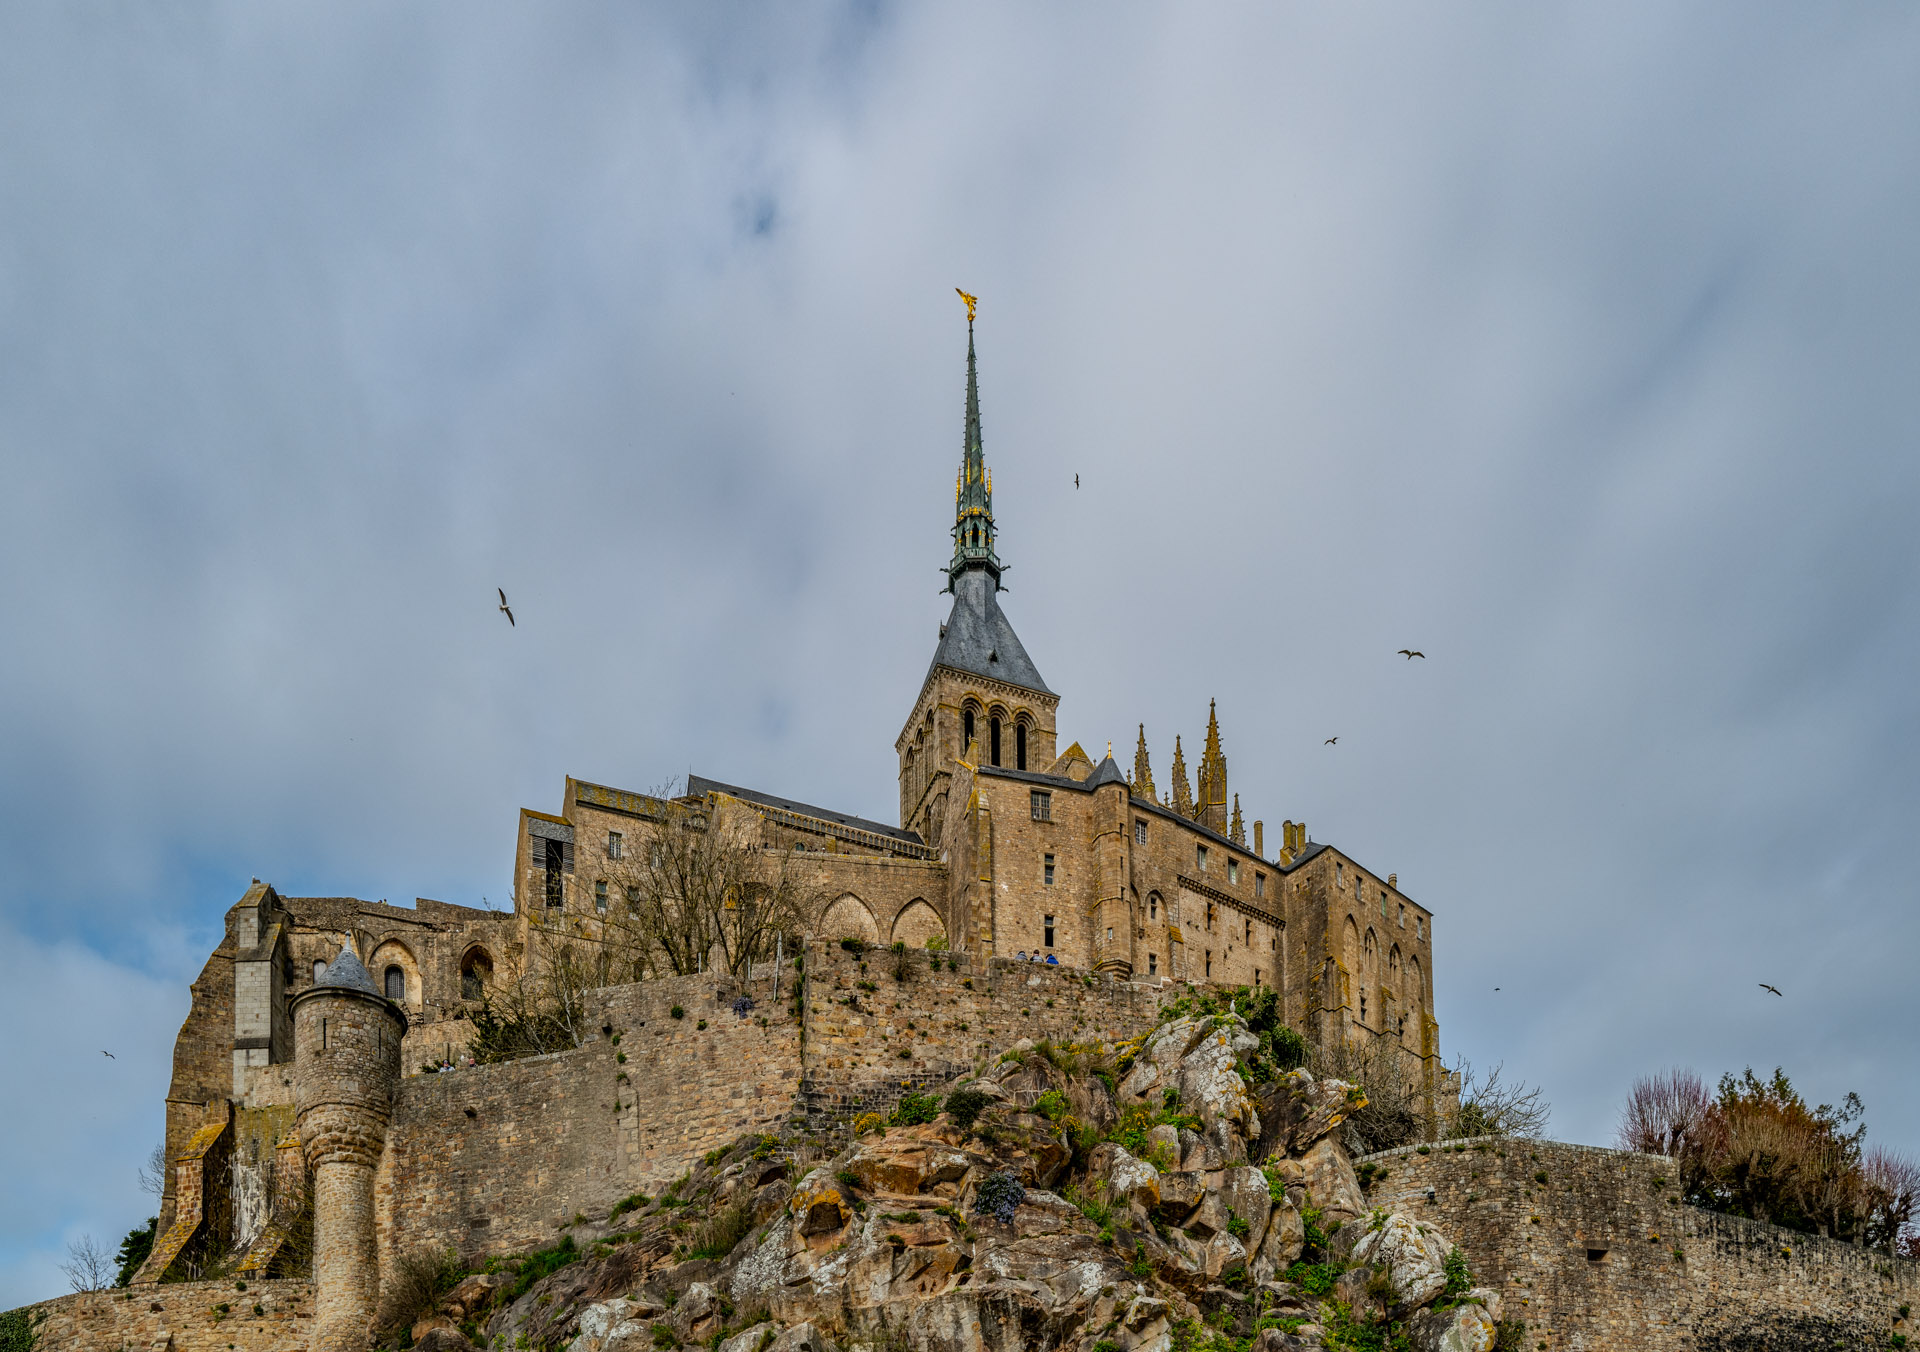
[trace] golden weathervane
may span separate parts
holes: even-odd
[[[956,291],[966,304],[970,326],[974,319],[977,302],[977,297],[966,292],[956,286]]]

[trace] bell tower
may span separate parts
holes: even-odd
[[[968,305],[968,344],[962,457],[956,482],[952,556],[945,570],[953,603],[915,705],[895,745],[900,765],[900,822],[930,844],[938,845],[946,814],[947,792],[956,763],[1046,772],[1055,760],[1055,714],[1059,698],[1045,684],[997,601],[1005,565],[998,557],[992,507],[992,478],[984,458],[973,323],[976,300],[961,292]]]

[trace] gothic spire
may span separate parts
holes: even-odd
[[[1138,744],[1136,750],[1132,792],[1151,801],[1157,801],[1149,760],[1143,722],[1140,727]]]
[[[1181,816],[1191,819],[1194,815],[1191,791],[1188,785],[1185,763],[1180,738],[1176,734],[1176,745],[1171,772],[1172,778],[1171,789],[1173,810]]]
[[[1228,781],[1226,760],[1221,750],[1218,724],[1214,701],[1210,700],[1209,721],[1198,777],[1198,790],[1195,817],[1214,830],[1225,833],[1228,823],[1227,803],[1228,797]]]
[[[1245,832],[1237,792],[1233,796],[1233,803],[1230,827],[1228,833],[1230,839],[1237,844],[1244,845],[1246,841]]]
[[[994,551],[991,473],[985,466],[980,424],[976,358],[973,333],[974,299],[961,292],[969,308],[967,375],[962,461],[956,487],[956,523],[952,532],[956,547],[949,568],[949,592],[961,574],[969,568],[980,568],[989,575],[997,592],[1002,565]]]

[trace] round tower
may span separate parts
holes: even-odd
[[[295,1039],[294,1087],[297,1127],[311,1185],[314,1210],[314,1273],[318,1298],[312,1352],[365,1352],[379,1288],[374,1209],[374,1178],[387,1134],[407,1019],[399,1007],[381,995],[349,944],[310,988],[292,999]]]

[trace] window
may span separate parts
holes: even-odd
[[[1044,855],[1043,864],[1043,884],[1049,886],[1054,883],[1055,863],[1055,856],[1049,853]]]
[[[1406,909],[1404,904],[1399,905],[1399,927],[1404,929],[1406,925]]]
[[[484,997],[484,987],[491,974],[491,962],[483,952],[475,952],[468,955],[462,964],[461,975],[461,994],[464,999],[480,999]]]
[[[1415,924],[1416,930],[1416,939],[1424,938],[1423,918],[1416,916],[1416,920]]]
[[[406,986],[404,969],[397,965],[390,965],[384,971],[384,987],[387,998],[396,1002],[405,1002]]]
[[[1252,935],[1252,921],[1249,919],[1244,922],[1244,935],[1243,942],[1245,946],[1250,947]]]
[[[1205,952],[1205,975],[1207,979],[1211,979],[1212,954],[1210,949]]]
[[[1211,902],[1206,903],[1205,920],[1205,927],[1209,932],[1213,931],[1215,919],[1215,905]]]
[[[617,831],[609,831],[607,841],[607,856],[611,859],[622,859],[622,834]]]
[[[1135,845],[1146,846],[1148,838],[1148,827],[1144,819],[1136,819],[1134,832]]]
[[[624,890],[626,905],[629,914],[637,914],[640,902],[640,888],[636,885],[627,885]]]
[[[319,982],[325,973],[328,964],[325,960],[317,959],[313,963],[312,975],[315,982]]]
[[[1027,769],[1027,727],[1023,724],[1017,724],[1015,731],[1016,753],[1016,768],[1023,771]]]
[[[1157,919],[1159,899],[1157,893],[1151,893],[1149,897],[1149,919]]]
[[[1255,880],[1255,893],[1256,899],[1264,898],[1265,883],[1266,879],[1264,874],[1256,871]]]
[[[1114,935],[1113,928],[1110,926],[1106,928],[1106,940],[1109,945],[1112,944]]]
[[[1157,954],[1149,954],[1149,976],[1157,974]]]
[[[1366,991],[1362,989],[1359,997],[1360,1011],[1360,1017],[1363,1022],[1367,1018],[1367,996]]]
[[[1032,820],[1040,821],[1051,821],[1051,792],[1032,791],[1030,795],[1030,807]]]
[[[1055,944],[1055,924],[1053,915],[1048,914],[1043,917],[1044,929],[1044,946],[1051,949]]]
[[[1383,921],[1389,919],[1389,914],[1388,895],[1383,887],[1380,892],[1380,914]]]
[[[1335,865],[1336,889],[1344,887],[1344,878],[1343,865],[1337,861]]]
[[[1230,858],[1228,866],[1228,877],[1229,883],[1237,885],[1239,878],[1239,862]]]
[[[992,766],[1001,766],[1001,720],[997,717],[992,717],[989,725],[990,737],[990,758]]]
[[[564,847],[562,841],[546,839],[544,843],[544,879],[545,905],[550,908],[563,906],[563,886],[562,877],[564,861]]]
[[[1204,845],[1196,845],[1196,868],[1203,872],[1207,871],[1208,863],[1208,848]]]
[[[974,711],[970,708],[963,710],[963,755],[972,744],[975,731],[975,718]]]
[[[1254,980],[1253,984],[1257,989],[1262,983],[1262,978],[1260,969],[1254,969]]]
[[[604,880],[597,880],[594,887],[594,897],[596,910],[603,914],[608,910],[608,883]]]

